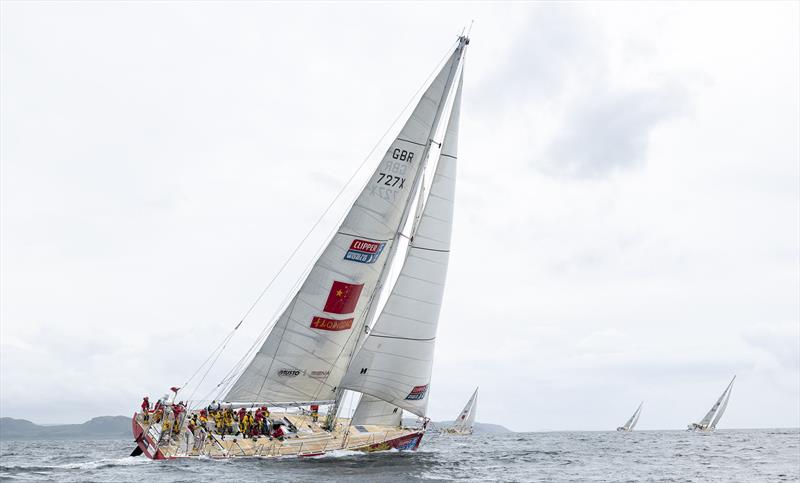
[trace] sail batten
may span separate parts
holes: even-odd
[[[277,321],[259,350],[224,397],[225,401],[274,401],[311,400],[326,401],[336,398],[340,383],[372,312],[377,290],[397,248],[397,236],[404,226],[429,147],[429,143],[448,95],[454,71],[460,64],[463,47],[460,43],[429,86],[362,191],[354,202],[341,225],[308,274],[299,290]]]

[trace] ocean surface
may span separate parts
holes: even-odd
[[[418,452],[389,452],[368,454],[343,452],[321,457],[266,460],[245,458],[226,460],[195,459],[191,460],[152,461],[142,457],[128,457],[134,443],[124,440],[88,441],[4,441],[0,443],[0,481],[100,481],[104,482],[197,481],[277,481],[288,482],[367,481],[371,482],[444,480],[481,481],[742,481],[800,481],[800,429],[765,430],[722,430],[708,435],[675,431],[518,433],[498,435],[477,435],[465,437],[428,434]]]

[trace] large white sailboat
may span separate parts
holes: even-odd
[[[477,400],[478,388],[476,388],[464,408],[454,422],[452,426],[445,429],[445,433],[460,435],[471,435],[473,432],[477,409]]]
[[[617,428],[617,431],[624,432],[628,432],[633,431],[639,419],[643,405],[642,401],[632,416],[628,419],[624,425]]]
[[[426,431],[435,338],[448,265],[455,188],[459,118],[465,54],[469,38],[460,36],[340,225],[292,298],[248,358],[219,384],[215,399],[175,404],[180,388],[172,388],[177,395],[152,407],[147,400],[132,421],[137,453],[153,459],[192,457],[228,458],[243,457],[315,456],[334,450],[380,451],[390,449],[415,450]],[[344,397],[361,396],[352,418],[340,416]],[[402,427],[403,410],[419,416],[419,427]],[[379,300],[386,300],[379,311]]]
[[[702,432],[713,432],[722,416],[726,410],[732,389],[736,376],[734,376],[722,394],[702,419],[699,423],[689,423],[687,430],[689,431]]]

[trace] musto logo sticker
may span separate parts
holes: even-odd
[[[375,262],[379,257],[386,243],[378,242],[374,242],[358,239],[354,239],[350,247],[345,255],[344,259],[361,263],[366,263],[370,264]]]

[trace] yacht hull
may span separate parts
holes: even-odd
[[[425,429],[416,429],[364,426],[355,427],[343,426],[332,432],[316,431],[293,438],[289,437],[281,441],[263,436],[259,438],[245,438],[228,435],[224,438],[214,434],[208,434],[201,443],[194,441],[194,437],[184,428],[176,435],[161,435],[159,423],[146,424],[138,414],[133,414],[132,427],[134,439],[142,454],[150,459],[157,460],[185,458],[201,458],[224,459],[239,457],[271,458],[320,456],[340,450],[371,452],[394,450],[403,451],[414,451],[419,448]],[[356,428],[369,429],[365,433]]]

